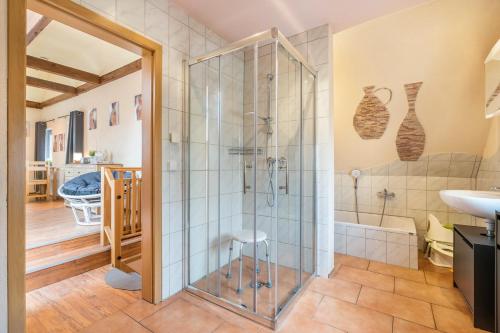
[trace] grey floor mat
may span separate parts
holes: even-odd
[[[119,289],[134,291],[142,289],[142,278],[137,272],[127,273],[113,267],[105,276],[105,282],[110,286],[114,288]]]

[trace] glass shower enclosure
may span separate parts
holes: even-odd
[[[315,176],[315,109],[316,73],[303,57],[277,29],[273,28],[231,44],[219,50],[189,61],[189,141],[186,159],[186,180],[188,189],[186,227],[187,290],[268,326],[275,327],[280,316],[316,271]]]

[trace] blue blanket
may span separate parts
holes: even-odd
[[[75,196],[93,195],[101,193],[101,172],[91,172],[79,176],[69,181],[64,184],[61,190],[63,194]]]

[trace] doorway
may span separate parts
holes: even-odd
[[[26,44],[32,36],[26,34],[26,13],[28,9],[41,15],[49,21],[53,20],[140,56],[142,80],[142,175],[142,182],[140,190],[141,202],[140,218],[142,226],[141,247],[142,297],[149,302],[156,303],[160,301],[161,293],[161,71],[162,49],[160,45],[93,12],[70,1],[30,0],[26,2],[12,0],[8,2],[8,168],[8,181],[7,185],[8,197],[8,285],[9,331],[25,331],[25,284],[24,277],[26,236],[25,191],[19,190],[27,187],[26,172],[26,113],[19,110],[24,110],[26,105],[33,107],[38,105],[27,102],[25,90],[27,58]],[[60,138],[50,135],[53,139],[48,141],[52,147]],[[46,141],[46,132],[43,139]]]

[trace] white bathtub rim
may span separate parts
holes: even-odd
[[[376,230],[382,231],[391,232],[402,234],[416,235],[416,229],[415,231],[411,231],[394,228],[385,227],[379,226],[374,226],[366,224],[361,224],[350,222],[338,221],[334,221],[335,224],[340,224],[346,226],[358,228],[362,228]]]

